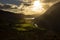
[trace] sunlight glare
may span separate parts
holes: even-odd
[[[40,0],[36,0],[33,2],[32,11],[36,11],[39,12],[43,10],[42,4],[41,4]]]

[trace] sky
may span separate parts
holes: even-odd
[[[20,0],[0,0],[0,3],[7,4],[12,4],[19,5],[21,3]]]
[[[12,4],[19,5],[20,4],[22,0],[0,0],[0,3],[7,4]],[[51,3],[58,1],[60,0],[40,0],[42,1],[46,3],[52,2]]]
[[[0,3],[7,4],[13,4],[18,6],[19,9],[21,3],[22,3],[22,0],[0,0]],[[50,4],[49,3],[53,4],[54,2],[59,1],[60,1],[60,0],[41,0],[43,3],[47,5],[46,3],[48,3],[49,6]],[[9,11],[18,12],[20,12],[20,10],[18,10],[18,11],[14,9],[15,10],[10,10],[6,9]],[[28,11],[28,14],[32,12],[29,11],[31,9],[26,9],[26,11]],[[25,12],[25,11],[24,10],[24,12]],[[34,12],[34,14],[35,14],[35,13]]]
[[[52,3],[58,1],[60,1],[60,0],[41,0],[46,3],[51,2]]]

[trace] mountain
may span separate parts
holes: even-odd
[[[60,2],[59,2],[55,4],[51,7],[42,15],[35,19],[35,23],[40,27],[46,28],[50,30],[54,30],[56,32],[60,32]]]
[[[8,29],[9,31],[9,28],[16,27],[15,25],[21,23],[23,23],[19,21],[22,20],[24,15],[22,14],[18,14],[6,11],[0,10],[0,29],[6,29],[7,30]]]

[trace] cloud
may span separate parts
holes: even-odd
[[[46,3],[51,2],[53,2],[60,1],[60,0],[41,0],[41,1]]]

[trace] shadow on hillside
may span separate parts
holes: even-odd
[[[38,28],[46,28],[47,29],[47,33],[46,31],[45,35],[43,39],[48,40],[60,40],[60,2],[55,4],[47,10],[44,14],[35,19],[35,23],[40,27]]]

